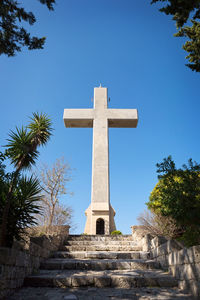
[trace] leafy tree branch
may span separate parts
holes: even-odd
[[[19,1],[9,0],[1,0],[0,3],[0,55],[4,54],[8,56],[14,56],[17,52],[21,51],[22,47],[26,46],[29,50],[38,49],[43,49],[45,41],[45,36],[40,38],[35,36],[31,36],[29,32],[20,24],[23,22],[25,22],[32,26],[36,21],[35,15],[31,12],[27,12],[23,7],[21,7]],[[49,10],[53,10],[54,8],[55,0],[39,0],[41,4],[46,5]]]
[[[160,11],[168,15],[173,16],[173,20],[177,23],[176,24],[178,31],[174,36],[177,37],[184,37],[188,39],[182,48],[189,54],[186,57],[190,63],[186,64],[192,71],[200,72],[200,22],[197,20],[200,19],[200,0],[151,0],[151,4],[158,2],[161,2],[167,4],[161,8],[160,7]],[[190,26],[189,21],[192,21]]]

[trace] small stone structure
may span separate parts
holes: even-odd
[[[109,172],[109,144],[108,131],[109,127],[117,128],[133,128],[137,127],[138,117],[138,113],[136,109],[110,109],[107,107],[108,101],[107,88],[99,86],[101,87],[94,89],[94,109],[65,109],[63,117],[65,126],[68,127],[82,127],[89,128],[93,127],[93,148],[92,171],[92,180],[91,203],[87,210],[85,212],[87,218],[84,233],[92,235],[99,234],[104,234],[108,235],[116,229],[114,220],[115,212],[110,203]]]
[[[139,239],[139,240],[143,238],[147,233],[146,227],[142,225],[133,225],[135,226],[131,226],[131,229],[133,238],[138,239]]]
[[[53,235],[37,237],[31,237],[26,239],[26,242],[15,242],[12,248],[0,247],[0,299],[2,299],[15,291],[15,289],[20,287],[23,285],[25,277],[36,272],[39,268],[44,259],[48,258],[51,255],[52,251],[57,251],[64,242],[69,233],[69,226],[63,226],[64,233],[57,235]]]
[[[143,251],[149,251],[151,259],[159,263],[162,268],[167,271],[172,275],[178,280],[178,286],[181,290],[189,292],[198,299],[200,299],[200,245],[187,248],[184,247],[183,244],[174,240],[168,240],[163,237],[157,237],[153,238],[148,233],[141,241],[141,246],[143,247]]]

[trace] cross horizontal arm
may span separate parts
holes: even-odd
[[[66,109],[65,108],[63,117],[64,121],[65,127],[80,127],[89,128],[93,127],[93,120],[94,116],[93,109]]]
[[[108,125],[109,127],[126,128],[133,128],[137,127],[138,119],[138,113],[137,109],[108,109],[107,112]]]

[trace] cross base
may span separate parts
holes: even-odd
[[[112,231],[116,230],[115,221],[114,222],[115,210],[112,208],[111,204],[108,210],[93,210],[90,205],[87,210],[86,208],[85,214],[87,218],[84,233],[89,235],[93,235],[100,234],[110,235]]]

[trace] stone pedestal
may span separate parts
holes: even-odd
[[[84,233],[91,235],[95,235],[99,233],[97,233],[98,226],[97,224],[98,220],[103,220],[104,222],[104,227],[105,229],[103,234],[108,235],[113,231],[116,230],[115,221],[114,222],[115,211],[110,204],[109,210],[92,210],[91,207],[92,206],[90,203],[90,205],[86,211],[85,210],[86,219],[87,217]]]

